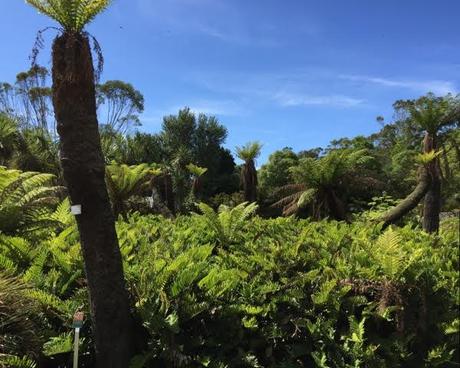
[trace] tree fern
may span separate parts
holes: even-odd
[[[107,8],[110,4],[112,0],[25,0],[40,12],[48,16],[58,22],[66,31],[79,32],[101,12]]]
[[[355,181],[360,179],[365,180],[370,178],[357,176],[358,169],[362,168],[370,162],[373,158],[367,154],[367,150],[333,150],[325,156],[318,159],[309,157],[304,158],[299,161],[298,165],[291,168],[292,175],[296,183],[282,187],[278,190],[278,194],[282,198],[273,204],[274,207],[282,207],[284,215],[292,215],[307,207],[310,207],[310,214],[317,219],[328,215],[340,220],[344,220],[346,207],[343,196],[338,195],[347,191],[352,181],[355,186]]]

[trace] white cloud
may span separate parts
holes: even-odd
[[[274,99],[282,106],[288,107],[291,106],[310,106],[308,105],[317,106],[322,106],[337,107],[346,108],[355,107],[364,103],[364,100],[342,95],[326,95],[320,96],[299,94],[285,93],[279,93],[274,96]]]
[[[390,79],[378,77],[374,77],[355,75],[341,75],[340,78],[352,81],[368,83],[375,84],[386,87],[402,88],[406,89],[410,89],[424,94],[425,93],[432,92],[439,95],[444,95],[450,93],[457,93],[457,90],[453,82],[441,80],[418,81],[408,80],[402,80]]]

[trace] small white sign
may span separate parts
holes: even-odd
[[[71,208],[71,214],[76,215],[80,215],[82,211],[82,209],[81,205],[77,204],[79,205],[72,205]]]

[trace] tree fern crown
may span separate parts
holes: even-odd
[[[34,7],[41,13],[45,14],[59,23],[65,31],[76,32],[81,32],[86,25],[92,21],[93,21],[96,16],[110,5],[111,0],[26,0],[26,2]]]
[[[238,157],[239,158],[245,162],[254,160],[259,156],[261,152],[262,146],[260,142],[249,142],[242,146],[236,147],[236,153]]]

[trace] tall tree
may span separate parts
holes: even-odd
[[[241,172],[241,183],[244,190],[244,197],[245,201],[250,202],[257,202],[257,187],[258,183],[257,172],[256,168],[255,163],[256,158],[260,155],[262,146],[259,142],[249,142],[244,145],[240,147],[236,147],[236,153],[239,159],[245,162],[244,163]]]
[[[276,151],[270,155],[267,163],[262,166],[259,172],[260,184],[268,193],[278,188],[284,186],[292,182],[292,177],[290,168],[297,165],[299,158],[290,147],[286,147],[281,150]]]
[[[28,71],[19,73],[16,77],[16,93],[21,101],[22,109],[22,114],[25,119],[25,122],[30,126],[37,127],[43,130],[48,130],[52,128],[52,125],[48,122],[51,112],[50,99],[51,101],[51,89],[47,84],[49,75],[49,71],[44,67],[37,65],[33,65]]]
[[[111,80],[97,86],[97,101],[102,115],[104,116],[103,121],[103,125],[105,125],[115,132],[125,134],[133,127],[140,126],[140,122],[138,114],[142,113],[144,109],[144,96],[130,84],[119,80]]]
[[[82,29],[110,4],[110,0],[27,0],[27,2],[59,23],[62,29],[53,42],[52,55],[53,104],[60,141],[60,161],[71,201],[75,205],[81,205],[81,214],[77,215],[77,221],[81,242],[90,297],[91,315],[94,335],[97,367],[128,367],[130,359],[135,349],[136,338],[134,320],[130,312],[130,305],[125,283],[121,258],[113,215],[105,182],[105,166],[101,146],[96,109],[95,80],[95,73],[88,34]]]

